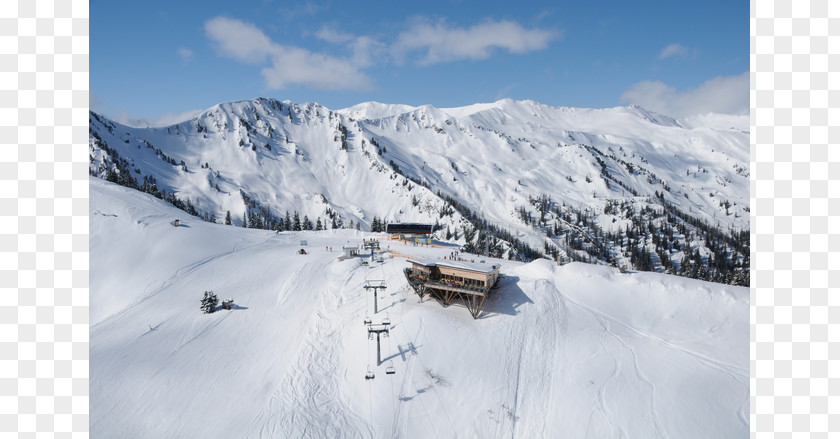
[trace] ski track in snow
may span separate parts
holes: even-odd
[[[149,285],[142,294],[127,306],[123,310],[109,316],[92,326],[91,332],[98,330],[101,325],[107,326],[109,320],[114,322],[119,321],[119,318],[127,313],[133,312],[135,307],[150,299],[165,290],[171,285],[176,284],[177,280],[182,278],[211,263],[216,262],[236,254],[238,252],[246,250],[254,249],[260,246],[265,246],[275,236],[272,236],[264,241],[255,243],[242,248],[237,248],[238,242],[229,250],[208,256],[177,268],[170,277],[160,282],[159,286],[154,288],[149,292]]]
[[[655,436],[657,438],[666,436],[663,432],[663,430],[656,406],[656,387],[645,375],[639,366],[637,354],[635,350],[629,345],[617,334],[610,330],[609,323],[605,322],[602,316],[598,315],[598,320],[605,332],[620,342],[623,348],[631,353],[633,361],[633,370],[636,378],[650,388],[650,397],[648,403],[648,407],[649,415],[654,427]]]
[[[637,335],[651,340],[668,349],[681,352],[690,356],[705,366],[713,368],[728,375],[736,380],[749,376],[749,370],[741,367],[714,359],[702,354],[670,342],[657,336],[638,329],[616,318],[584,305],[563,294],[564,299],[590,312],[594,315],[608,320],[625,328]]]
[[[353,438],[366,436],[357,427],[364,424],[360,415],[349,410],[339,394],[337,372],[341,369],[337,350],[329,348],[341,345],[340,325],[341,320],[337,313],[342,304],[341,295],[346,286],[332,279],[318,301],[316,316],[308,323],[309,330],[304,334],[302,345],[296,357],[297,361],[289,373],[289,377],[274,393],[267,409],[263,410],[255,423],[259,428],[259,438],[284,437],[308,437]],[[291,284],[305,284],[304,280],[319,276],[318,269],[323,268],[315,264],[308,264],[293,277],[300,280]]]

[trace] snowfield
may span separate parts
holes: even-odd
[[[96,438],[266,438],[270,437],[389,438],[551,438],[701,438],[746,437],[749,431],[749,289],[653,273],[622,273],[611,267],[573,263],[561,267],[546,259],[528,263],[472,257],[501,265],[501,282],[485,304],[485,314],[475,321],[459,303],[445,308],[429,297],[422,304],[403,276],[407,258],[448,257],[452,247],[420,247],[387,240],[385,236],[348,230],[284,233],[206,223],[143,193],[90,178],[91,275],[90,327],[90,434]],[[361,257],[340,261],[341,247],[377,236],[386,250],[383,261],[363,265]],[[390,317],[390,337],[382,339],[383,364],[377,367],[376,342],[367,338],[365,316],[377,323]],[[235,298],[234,309],[202,314],[199,307],[204,291],[213,291],[221,300]],[[373,314],[373,293],[362,288],[366,280],[385,280],[388,289],[379,292],[379,314]],[[308,242],[306,255],[297,254],[302,239]],[[364,380],[368,366],[377,378]],[[392,376],[384,373],[389,364],[397,370]],[[170,224],[179,217],[181,227]]]

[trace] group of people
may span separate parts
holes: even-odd
[[[459,251],[454,251],[452,252],[450,252],[448,259],[453,260],[458,260]],[[444,259],[447,259],[446,255],[445,257],[444,255]]]

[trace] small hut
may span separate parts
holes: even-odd
[[[358,256],[359,248],[356,246],[344,246],[343,249],[344,253],[344,257],[347,258],[357,257]]]

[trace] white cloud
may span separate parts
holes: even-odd
[[[316,37],[330,43],[337,44],[341,44],[346,43],[354,39],[354,36],[350,34],[341,32],[331,28],[332,27],[324,26],[315,33]]]
[[[371,65],[372,61],[375,56],[385,52],[386,46],[382,43],[370,37],[364,36],[357,36],[339,31],[327,26],[324,26],[314,34],[320,39],[329,43],[334,44],[346,45],[352,51],[352,60],[355,65],[363,67]]]
[[[673,43],[668,45],[660,51],[658,57],[660,60],[672,57],[678,57],[682,58],[688,56],[689,52],[688,47],[682,45],[677,43]]]
[[[354,59],[339,58],[312,52],[303,48],[278,44],[272,40],[253,24],[222,17],[217,17],[205,22],[205,33],[214,43],[219,54],[245,63],[262,64],[269,60],[272,66],[261,69],[268,88],[279,89],[295,85],[300,85],[329,90],[364,89],[370,87],[370,80],[359,68],[365,65]],[[339,33],[324,35],[331,38],[340,38]]]
[[[205,33],[221,56],[256,65],[270,64],[261,70],[268,88],[277,89],[298,85],[329,90],[363,90],[371,87],[370,79],[363,69],[372,65],[374,61],[388,59],[389,47],[376,39],[366,36],[357,36],[324,26],[315,33],[315,37],[332,44],[345,46],[349,55],[345,57],[338,57],[294,46],[278,44],[253,24],[225,17],[215,17],[205,23]],[[481,59],[489,57],[498,48],[513,53],[523,53],[545,48],[549,42],[559,36],[557,31],[540,29],[526,29],[514,22],[489,20],[468,28],[449,27],[443,22],[432,24],[421,20],[397,36],[396,42],[390,47],[390,52],[398,62],[409,53],[420,52],[419,64],[428,64],[467,59]]]
[[[678,91],[673,87],[659,81],[644,81],[633,84],[620,96],[619,101],[623,104],[634,104],[656,112],[678,118],[701,114],[713,113],[734,114],[748,114],[750,109],[749,98],[749,72],[745,72],[739,75],[713,78],[693,89]]]
[[[425,53],[418,62],[425,65],[465,59],[484,59],[489,57],[494,49],[504,49],[512,53],[521,53],[544,49],[551,40],[558,37],[558,32],[552,30],[536,29],[526,29],[514,22],[489,20],[468,28],[448,27],[443,21],[433,24],[421,19],[410,26],[410,28],[399,35],[396,42],[392,47],[392,53],[399,62],[409,53],[419,51]]]
[[[205,33],[215,44],[217,50],[220,54],[240,61],[252,63],[262,63],[272,53],[276,45],[260,30],[253,24],[223,17],[217,17],[205,22]]]
[[[269,88],[280,89],[297,84],[310,86],[317,89],[328,90],[364,89],[370,87],[369,78],[358,69],[356,65],[349,61],[311,52],[305,49],[294,47],[280,46],[272,55],[272,66],[265,68],[261,71]]]
[[[193,58],[193,53],[190,49],[181,47],[177,51],[178,54],[186,64],[188,62]]]

